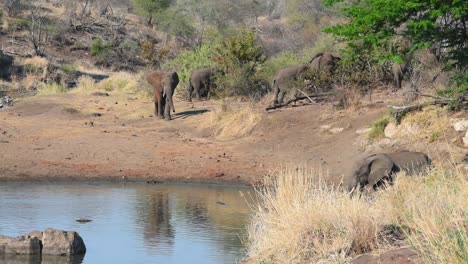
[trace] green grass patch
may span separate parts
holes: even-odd
[[[385,137],[385,133],[384,132],[386,127],[389,123],[390,122],[390,118],[389,116],[385,116],[371,124],[371,129],[368,134],[368,138],[372,140],[380,139]]]

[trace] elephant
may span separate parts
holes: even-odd
[[[326,71],[332,75],[336,65],[336,62],[341,59],[329,53],[319,53],[311,59],[308,64],[291,65],[281,69],[276,73],[273,79],[272,86],[274,93],[274,100],[273,105],[277,105],[283,103],[284,96],[286,92],[287,85],[291,82],[293,82],[301,79],[303,74],[309,70],[313,69],[319,72]]]
[[[200,68],[192,71],[187,85],[187,89],[189,97],[189,101],[192,102],[192,94],[194,93],[196,97],[199,101],[201,96],[204,96],[208,101],[209,97],[210,88],[211,86],[213,77],[217,74],[222,72],[214,68],[208,67],[204,68]]]
[[[342,58],[333,55],[330,53],[319,53],[310,60],[311,68],[317,70],[318,72],[322,71],[326,71],[327,72],[331,75],[333,74],[337,63]]]
[[[394,174],[400,171],[403,171],[411,175],[420,172],[424,172],[431,164],[431,159],[425,154],[420,152],[401,151],[397,152],[384,154],[373,154],[362,159],[355,163],[351,177],[352,181],[349,187],[350,192],[358,188],[362,191],[371,191],[375,190],[387,181],[392,184],[394,180]]]
[[[405,64],[401,64],[394,62],[392,65],[392,70],[394,85],[394,87],[400,89],[401,87],[401,83],[405,74],[406,74],[408,70],[408,66]]]
[[[179,78],[177,72],[174,71],[170,72],[157,71],[153,71],[147,74],[146,81],[153,87],[154,103],[155,108],[154,113],[155,117],[159,116],[161,119],[165,118],[165,120],[171,120],[170,111],[175,112],[175,109],[172,98],[175,90],[179,82]],[[164,108],[164,113],[162,112]]]

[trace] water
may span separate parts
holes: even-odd
[[[43,260],[42,263],[174,263],[235,263],[242,259],[243,241],[245,237],[245,230],[251,212],[246,201],[252,200],[253,191],[247,188],[190,185],[107,184],[44,184],[0,183],[0,235],[17,236],[31,231],[52,228],[77,231],[83,238],[87,248],[87,252],[83,260]],[[5,259],[0,258],[0,263],[40,263],[40,260]],[[81,217],[92,219],[91,223],[81,224],[75,221]]]

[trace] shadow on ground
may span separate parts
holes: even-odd
[[[203,114],[209,112],[209,110],[205,109],[201,109],[199,110],[192,110],[180,112],[175,114],[173,119],[177,119],[180,118],[185,119],[192,116]]]

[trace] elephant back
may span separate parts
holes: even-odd
[[[431,163],[430,158],[425,153],[419,152],[402,151],[388,154],[389,157],[401,171],[404,171],[410,174],[421,172],[428,168]]]

